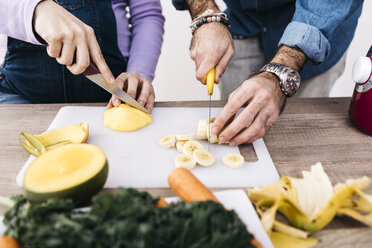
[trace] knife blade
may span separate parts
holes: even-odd
[[[215,68],[211,68],[213,69],[209,71],[206,76],[207,92],[207,93],[209,96],[209,109],[208,122],[210,126],[211,116],[211,96],[213,95],[213,91],[215,79]],[[210,140],[211,130],[208,126],[209,133],[208,131],[208,140]],[[210,144],[208,141],[208,151],[210,151]]]
[[[149,113],[148,111],[133,98],[115,84],[111,84],[107,82],[106,81],[95,65],[91,64],[88,68],[84,73],[84,74],[88,79],[107,91],[129,105],[140,110],[144,112]]]

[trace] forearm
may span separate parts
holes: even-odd
[[[32,22],[33,16],[34,11],[37,5],[41,0],[11,0],[6,1],[0,1],[0,15],[4,18],[0,26],[0,32],[8,36],[36,44],[40,44],[33,32],[33,26]]]
[[[216,12],[220,12],[217,6],[214,1],[215,0],[186,0],[187,3],[189,7],[189,11],[192,18],[193,19],[202,14],[202,13],[208,9],[210,9]]]
[[[287,66],[298,71],[300,71],[302,67],[306,60],[306,56],[299,48],[295,48],[284,45],[282,45],[274,57],[271,62],[276,63],[282,64]]]

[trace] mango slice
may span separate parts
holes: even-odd
[[[116,131],[123,132],[129,132],[137,130],[144,127],[152,122],[152,115],[137,109],[126,104],[121,104],[121,105],[110,109],[104,112],[104,124],[106,127]]]
[[[33,135],[26,132],[21,132],[18,138],[22,146],[31,154],[35,156],[41,156],[39,155],[46,152],[46,151],[59,146],[72,143],[75,144],[85,143],[88,137],[89,132],[89,128],[88,123],[84,122],[79,125],[75,124],[51,130],[43,133],[39,135]],[[26,142],[23,141],[21,137],[25,138]]]

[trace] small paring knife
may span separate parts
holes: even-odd
[[[211,96],[213,95],[213,91],[215,79],[215,68],[211,68],[213,69],[209,71],[206,76],[207,92],[207,93],[209,96],[209,109],[208,122],[210,126],[211,114]],[[209,127],[208,138],[209,141],[210,139],[211,131]],[[208,151],[210,151],[210,144],[208,141]]]
[[[84,74],[87,78],[113,95],[114,95],[124,102],[131,106],[140,110],[144,112],[149,113],[148,111],[133,98],[115,84],[111,84],[107,82],[94,64],[90,64],[90,65],[84,73]]]

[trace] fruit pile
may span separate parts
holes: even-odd
[[[213,154],[203,148],[202,144],[194,140],[196,134],[192,133],[182,133],[184,134],[173,135],[169,135],[163,138],[159,141],[159,145],[163,148],[167,149],[171,148],[176,147],[181,154],[177,155],[175,159],[175,168],[182,168],[191,169],[198,165],[208,167],[213,165],[215,161]],[[198,125],[196,138],[200,140],[204,140],[208,139],[208,143],[215,143],[219,142],[217,135],[211,133],[210,131],[212,123],[207,120],[199,120]],[[233,168],[241,168],[244,164],[244,157],[239,154],[234,154],[230,153],[223,157],[223,164],[228,167]],[[213,122],[214,118],[210,121]]]

